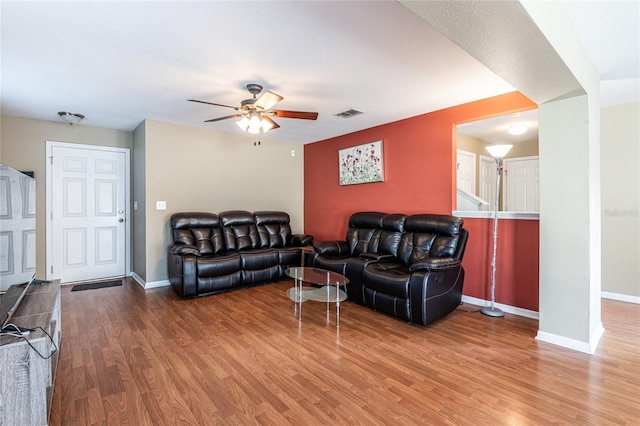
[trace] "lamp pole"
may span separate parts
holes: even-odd
[[[491,266],[492,270],[491,281],[491,305],[488,307],[483,307],[480,311],[487,316],[498,317],[504,317],[504,312],[494,306],[495,302],[496,270],[497,245],[498,231],[498,216],[501,174],[502,168],[502,161],[507,152],[508,152],[513,145],[497,145],[487,147],[487,150],[491,153],[495,160],[497,165],[496,188],[496,193],[494,209],[493,228],[493,253]]]

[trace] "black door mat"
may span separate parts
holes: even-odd
[[[72,287],[71,291],[79,291],[96,289],[108,287],[121,286],[122,284],[122,280],[116,280],[112,281],[108,281],[95,283],[80,284]]]

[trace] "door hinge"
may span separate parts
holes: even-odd
[[[50,158],[50,164],[53,165],[53,156],[48,157]]]
[[[51,274],[53,274],[53,264],[51,267]]]

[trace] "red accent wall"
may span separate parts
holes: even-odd
[[[496,282],[495,297],[497,302],[504,304],[534,311],[538,311],[539,304],[539,220],[524,220],[498,219],[498,237],[496,269]],[[463,266],[466,272],[463,293],[468,296],[490,301],[491,265],[493,250],[493,219],[464,218],[464,224],[470,234],[463,261]]]
[[[434,213],[449,214],[454,210],[455,194],[455,124],[536,108],[536,104],[517,91],[507,94],[461,105],[305,145],[304,150],[304,213],[305,233],[314,235],[315,241],[344,239],[349,216],[356,211],[378,211],[390,213]],[[506,248],[499,251],[500,275],[497,279],[496,302],[538,311],[538,221],[501,220],[500,245]],[[384,182],[345,186],[339,186],[338,150],[383,139]],[[486,238],[481,236],[493,222],[487,219],[466,219],[465,224],[471,233],[463,264],[467,273],[463,294],[489,300],[491,249],[486,248]],[[530,274],[525,278],[522,273]]]

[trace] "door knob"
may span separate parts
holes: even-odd
[[[124,220],[125,219],[121,218],[120,217],[119,222],[124,222]]]

